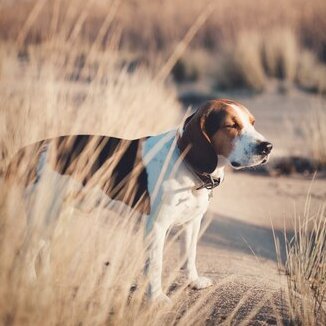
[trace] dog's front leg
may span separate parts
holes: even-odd
[[[199,216],[193,220],[185,225],[184,232],[184,240],[181,247],[182,251],[182,258],[186,260],[184,266],[189,283],[190,281],[190,286],[195,289],[202,289],[210,286],[213,284],[212,280],[206,277],[199,277],[196,266],[196,256],[197,244],[202,216]]]
[[[149,236],[150,241],[148,248],[148,259],[146,269],[147,274],[149,279],[148,294],[151,300],[156,302],[171,303],[171,300],[163,293],[162,286],[162,275],[163,255],[164,245],[167,229],[166,227],[161,225],[158,223],[154,223],[153,227]]]

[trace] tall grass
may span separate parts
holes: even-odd
[[[217,85],[223,88],[245,87],[259,92],[265,89],[269,77],[281,78],[286,86],[294,82],[305,90],[321,93],[325,93],[325,56],[326,40],[324,36],[325,23],[322,18],[326,12],[325,1],[313,0],[308,3],[304,0],[272,1],[262,1],[250,0],[245,2],[238,0],[216,2],[208,0],[198,3],[188,3],[184,0],[151,1],[150,3],[143,0],[129,1],[112,0],[105,2],[97,0],[86,1],[85,5],[76,0],[51,0],[47,1],[31,0],[21,3],[16,0],[10,3],[3,4],[0,14],[0,38],[8,40],[15,39],[23,51],[30,44],[52,42],[54,37],[70,44],[83,43],[88,56],[92,57],[95,50],[119,48],[119,59],[149,62],[154,66],[158,77],[166,77],[181,57],[186,47],[208,51],[215,59]],[[201,71],[203,65],[199,62],[196,66],[181,68],[186,71],[191,71],[189,78],[195,79],[202,74],[211,75],[205,71]],[[184,64],[195,61],[185,59]],[[86,58],[80,57],[80,65]]]
[[[0,81],[1,85],[1,107],[2,123],[0,133],[2,141],[2,150],[7,158],[20,147],[40,139],[71,133],[84,133],[110,135],[131,138],[160,132],[175,126],[182,115],[179,105],[176,100],[175,91],[172,86],[164,85],[162,81],[154,80],[153,73],[142,68],[130,72],[127,66],[121,66],[117,59],[118,53],[114,52],[98,52],[81,65],[79,60],[86,55],[86,51],[81,47],[72,49],[65,43],[58,45],[54,43],[41,46],[29,47],[26,59],[17,58],[18,49],[13,45],[3,43],[4,55],[2,63],[4,67]],[[160,116],[160,121],[155,120],[155,116]]]
[[[223,48],[221,55],[217,60],[217,69],[216,74],[217,86],[223,88],[248,88],[259,92],[264,89],[266,80],[261,54],[261,39],[257,33],[249,33],[245,32],[240,34],[237,38],[235,42],[229,40]]]
[[[289,29],[281,28],[277,29],[277,28],[270,32],[265,35],[263,45],[262,54],[266,72],[270,76],[275,77],[287,80],[292,82],[296,76],[297,70],[297,64],[300,50],[296,36],[293,31]]]
[[[51,201],[58,196],[48,178],[36,196],[32,212],[26,207],[22,182],[17,175],[18,180],[10,185],[1,180],[0,231],[0,317],[1,323],[33,325],[50,324],[104,324],[129,325],[167,323],[180,315],[168,308],[148,307],[145,298],[147,284],[141,278],[144,262],[143,227],[136,233],[134,226],[136,219],[133,212],[126,213],[100,208],[89,211],[86,204],[91,198],[85,197],[82,209],[68,196],[55,218],[56,223],[48,225]],[[116,53],[94,51],[93,55],[81,68],[78,58],[85,53],[83,47],[77,48],[53,40],[52,44],[29,47],[23,60],[16,55],[19,51],[15,45],[4,43],[3,63],[5,67],[1,77],[1,142],[4,159],[1,163],[5,166],[18,148],[40,139],[66,134],[84,133],[99,134],[132,138],[159,132],[175,126],[181,113],[174,89],[154,79],[153,74],[141,68],[131,72],[115,60]],[[33,282],[30,270],[35,250],[39,247],[45,237],[51,240],[36,260],[38,279]],[[78,78],[71,78],[71,74],[78,74]],[[92,76],[85,82],[83,76]],[[181,294],[176,294],[176,302]],[[50,254],[51,260],[46,263]]]
[[[44,222],[48,219],[45,202],[54,196],[48,187],[48,180],[44,180],[43,191],[37,194],[32,215],[27,216],[34,222],[26,227],[26,210],[19,197],[22,193],[19,187],[12,188],[10,194],[1,193],[1,261],[0,265],[1,299],[0,319],[2,323],[20,325],[65,324],[91,324],[136,325],[169,324],[182,317],[177,308],[182,302],[184,287],[177,289],[172,297],[175,304],[175,310],[168,306],[164,307],[150,305],[146,300],[147,282],[141,278],[145,260],[142,228],[135,229],[136,216],[131,213],[125,214],[120,211],[118,215],[111,210],[99,208],[87,213],[74,207],[72,203],[66,202],[56,218],[55,226],[49,230],[49,225]],[[29,271],[34,250],[44,238],[45,234],[51,235],[49,245],[41,250],[49,251],[39,256],[37,275],[37,281],[31,282]],[[51,258],[47,270],[43,270],[48,254]],[[203,311],[197,311],[197,315],[202,315]],[[184,324],[188,324],[186,318]]]
[[[129,0],[125,1],[115,0],[106,1],[94,0],[83,2],[75,0],[54,0],[46,1],[34,0],[20,1],[15,0],[3,2],[0,17],[0,35],[4,38],[25,40],[29,43],[47,40],[55,33],[67,38],[72,37],[78,30],[83,40],[92,42],[98,35],[102,36],[100,42],[104,47],[110,42],[112,31],[121,26],[121,34],[120,43],[123,48],[135,51],[161,51],[165,49],[169,51],[180,41],[185,33],[199,15],[212,1],[190,2],[186,0],[147,1],[143,0]],[[325,58],[325,22],[323,18],[326,10],[325,2],[321,0],[313,0],[308,2],[301,0],[274,1],[270,0],[263,1],[251,0],[246,1],[236,0],[228,1],[218,1],[214,13],[203,27],[194,41],[193,45],[197,47],[212,48],[218,49],[222,41],[231,38],[235,39],[240,32],[253,31],[265,32],[280,26],[294,30],[300,37],[300,43],[304,43]],[[112,19],[108,17],[115,9],[118,9]],[[25,18],[32,12],[28,20]]]
[[[323,204],[315,215],[311,215],[307,207],[303,218],[297,217],[295,221],[295,231],[293,239],[287,239],[286,243],[287,255],[286,270],[288,281],[288,286],[292,318],[294,322],[304,325],[324,325],[326,321],[326,254],[326,222],[325,207]],[[309,206],[309,199],[306,205]]]
[[[217,57],[215,77],[217,87],[226,88],[246,88],[259,92],[263,90],[268,86],[268,82],[271,78],[280,80],[286,86],[296,85],[304,90],[324,94],[326,93],[325,70],[326,66],[319,61],[313,52],[303,48],[298,39],[298,35],[293,30],[283,27],[277,27],[263,33],[259,31],[243,32],[240,31],[235,40],[229,40],[222,46],[222,50]]]
[[[134,215],[100,208],[89,212],[86,205],[76,209],[76,204],[69,196],[55,217],[56,223],[48,225],[50,210],[46,206],[57,196],[48,180],[36,196],[32,213],[25,204],[22,180],[17,179],[12,185],[1,180],[0,209],[0,253],[1,257],[0,276],[1,289],[0,316],[1,323],[34,325],[49,324],[140,324],[164,321],[169,310],[149,308],[143,303],[147,286],[141,279],[144,262],[143,234],[134,230]],[[74,25],[76,39],[67,41],[56,34],[46,43],[22,48],[20,41],[33,25],[34,15],[32,10],[18,42],[2,42],[2,69],[0,78],[1,90],[0,108],[1,120],[1,167],[3,171],[15,152],[21,147],[41,139],[67,134],[98,134],[129,138],[158,133],[175,126],[182,114],[173,88],[154,78],[154,71],[140,67],[133,69],[121,62],[117,49],[112,45],[105,52],[99,49],[95,41],[91,49],[81,41],[78,35],[78,26]],[[51,242],[43,247],[36,262],[38,278],[36,282],[31,282],[31,266],[35,249],[39,248],[45,236]],[[136,281],[138,285],[135,294],[133,289]],[[92,198],[86,197],[83,204]]]
[[[325,126],[326,120],[326,114],[319,102],[316,102],[314,107],[307,118],[306,117],[307,122],[305,125],[305,137],[307,140],[307,144],[311,151],[311,155],[314,160],[319,164],[321,168],[326,166],[326,146],[325,142],[326,136],[326,130]]]

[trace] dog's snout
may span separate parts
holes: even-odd
[[[271,151],[273,147],[272,143],[265,141],[262,142],[258,144],[257,152],[262,155],[266,155],[270,154]]]

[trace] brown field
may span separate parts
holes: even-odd
[[[208,1],[192,2],[184,0],[148,1],[138,0],[132,1],[2,0],[0,6],[0,323],[6,325],[214,325],[279,324],[324,325],[326,321],[326,191],[325,171],[326,159],[326,101],[324,97],[326,90],[326,2],[321,0],[255,1]],[[244,103],[256,116],[257,127],[274,145],[274,155],[267,169],[241,173],[227,171],[225,183],[216,190],[206,219],[198,249],[198,268],[201,273],[214,279],[214,286],[198,292],[189,289],[184,283],[178,259],[178,229],[171,232],[166,250],[163,285],[173,302],[171,307],[151,305],[145,299],[146,281],[143,277],[144,251],[141,231],[135,232],[132,222],[133,212],[126,215],[101,208],[91,211],[76,206],[73,200],[66,200],[52,229],[46,229],[44,222],[49,214],[49,204],[55,194],[46,182],[36,197],[36,204],[28,223],[20,182],[10,186],[2,180],[7,164],[18,149],[37,140],[64,134],[87,133],[132,138],[159,133],[179,126],[187,105],[194,107],[204,100],[213,97],[230,97]],[[50,246],[42,249],[51,253],[50,270],[44,270],[41,257],[37,262],[38,281],[31,282],[27,273],[32,248],[39,243],[44,232],[51,232]]]
[[[72,38],[81,37],[92,44],[95,39],[102,35],[101,43],[104,47],[111,44],[112,32],[120,31],[119,40],[122,48],[141,51],[161,51],[165,49],[170,51],[182,38],[187,30],[191,26],[198,15],[210,4],[214,5],[214,10],[201,29],[193,43],[194,47],[219,48],[221,41],[237,38],[240,31],[258,31],[262,34],[272,29],[289,28],[300,36],[300,42],[317,52],[321,58],[325,58],[326,38],[324,32],[326,27],[325,16],[326,4],[320,0],[313,0],[308,2],[304,0],[264,1],[249,0],[245,2],[240,0],[226,1],[205,1],[189,3],[185,0],[167,0],[161,1],[129,0],[125,1],[111,0],[106,2],[95,0],[84,2],[76,0],[55,0],[43,1],[31,0],[19,1],[15,0],[11,1],[2,0],[2,7],[0,19],[0,34],[3,39],[17,39],[22,42],[34,42],[38,43],[49,39],[58,33],[61,37]]]

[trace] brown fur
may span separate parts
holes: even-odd
[[[233,148],[233,141],[241,132],[243,128],[242,122],[236,112],[231,105],[235,105],[241,109],[248,117],[249,121],[253,124],[255,120],[253,116],[243,105],[231,100],[220,99],[211,101],[201,107],[191,116],[186,121],[184,131],[178,142],[179,148],[183,151],[187,150],[186,159],[198,173],[212,173],[215,169],[217,165],[217,155],[221,155],[228,157]]]
[[[249,110],[239,103],[235,101],[221,99],[223,100],[219,100],[213,101],[209,110],[216,110],[225,113],[220,115],[220,120],[215,122],[218,127],[213,135],[211,135],[210,140],[215,150],[218,155],[222,155],[228,157],[231,152],[233,148],[233,141],[241,132],[244,126],[242,122],[237,114],[231,105],[235,105],[241,109],[248,117],[249,123],[254,124],[255,120],[253,115],[249,111]],[[231,127],[235,125],[235,128]]]
[[[45,164],[49,166],[52,170],[62,175],[70,176],[88,188],[99,187],[109,198],[121,201],[141,213],[149,214],[150,210],[150,201],[147,189],[147,174],[142,161],[141,152],[141,144],[145,139],[133,140],[125,140],[111,137],[87,135],[77,135],[73,136],[64,136],[39,142],[21,149],[11,161],[6,174],[6,181],[22,184],[25,187],[38,181],[38,166],[43,149],[47,149],[46,160]]]

